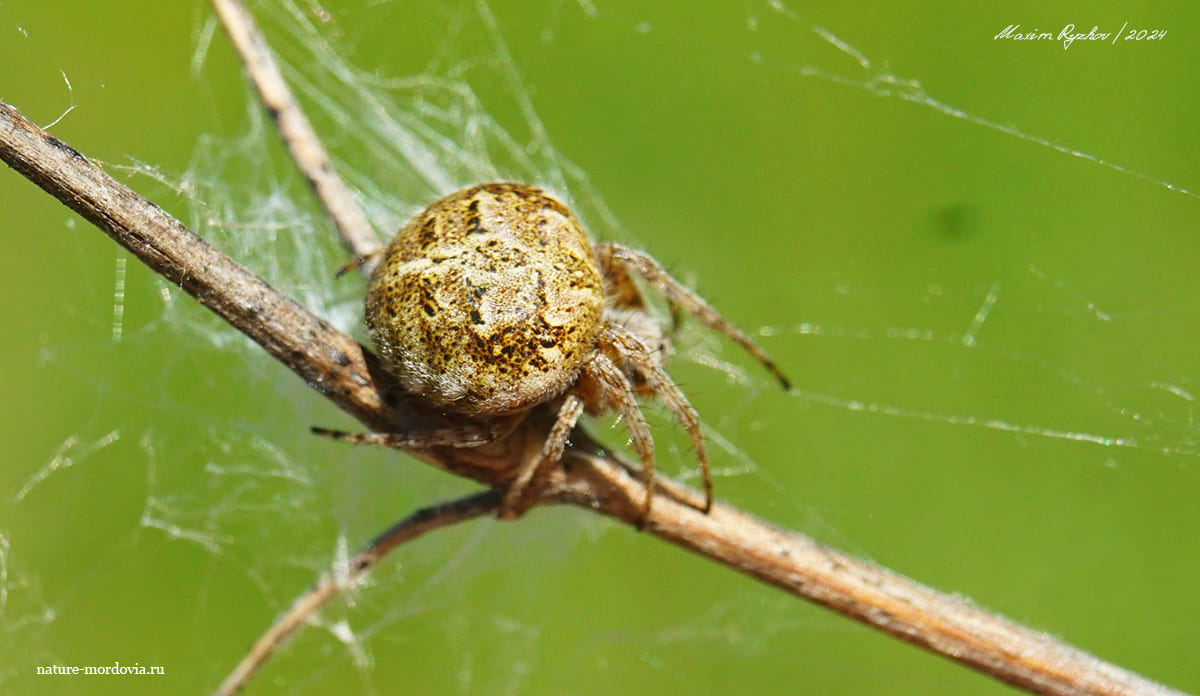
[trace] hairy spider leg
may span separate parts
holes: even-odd
[[[618,348],[617,353],[626,359],[651,390],[664,404],[688,434],[700,463],[705,490],[705,504],[703,510],[706,514],[711,510],[714,498],[714,491],[711,470],[698,413],[683,393],[662,368],[643,341],[629,330],[611,324],[602,331],[600,341]]]
[[[568,393],[558,411],[555,422],[544,442],[540,455],[524,464],[517,476],[510,484],[502,503],[499,514],[503,518],[515,518],[522,512],[521,499],[524,492],[531,486],[535,488],[546,471],[561,460],[569,437],[584,409],[583,399],[572,393]]]
[[[601,405],[620,414],[629,430],[631,439],[642,463],[642,478],[647,490],[643,508],[643,524],[649,517],[655,492],[654,445],[647,422],[638,404],[633,387],[623,370],[604,352],[598,352],[585,366],[581,376],[579,389],[593,389],[593,393],[585,396],[585,401],[592,410],[602,410],[595,407]]]
[[[314,426],[309,429],[314,434],[328,437],[342,442],[381,446],[398,449],[416,449],[441,446],[467,448],[481,446],[501,439],[512,431],[516,424],[509,419],[498,419],[487,423],[464,423],[453,426],[407,432],[388,432],[356,433]]]
[[[334,275],[335,279],[340,278],[347,273],[357,269],[377,260],[383,253],[385,247],[381,247],[356,258],[337,270]]]
[[[702,298],[687,288],[668,273],[660,264],[647,254],[614,243],[601,243],[594,246],[597,260],[606,273],[618,268],[621,273],[632,272],[641,276],[655,288],[674,306],[693,315],[708,327],[721,333],[740,345],[765,367],[786,391],[791,389],[790,382],[767,354],[744,333],[722,316]]]

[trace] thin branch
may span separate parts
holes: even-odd
[[[273,120],[293,159],[312,187],[333,222],[344,245],[354,257],[365,258],[380,248],[380,242],[353,195],[336,172],[324,147],[284,80],[272,53],[242,3],[237,0],[212,0],[218,15],[240,56],[263,104]]]
[[[780,529],[721,503],[707,516],[693,509],[701,495],[660,479],[659,496],[643,530],[705,557],[1031,692],[1046,694],[1146,695],[1178,693],[1071,647],[1047,635],[1016,624],[882,568],[821,545],[800,534]],[[401,430],[428,416],[414,407],[385,407],[379,394],[395,390],[368,350],[286,298],[187,230],[183,225],[100,170],[78,152],[37,128],[12,108],[0,102],[0,158],[93,223],[157,271],[179,285],[253,339],[313,387],[374,431]],[[621,461],[577,429],[562,464],[547,477],[544,501],[575,504],[635,526],[642,520],[643,484]],[[522,462],[538,453],[553,415],[536,410],[511,436],[494,445],[463,449],[441,448],[413,453],[426,461],[494,488],[508,483]]]
[[[419,510],[371,540],[352,558],[318,580],[308,591],[297,598],[286,612],[277,618],[215,692],[215,696],[231,696],[239,691],[277,648],[281,646],[293,633],[334,596],[354,586],[368,574],[380,560],[396,547],[432,531],[495,513],[502,498],[492,490],[482,493]]]

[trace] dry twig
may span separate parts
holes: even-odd
[[[363,258],[378,250],[380,244],[367,218],[333,167],[327,152],[288,87],[270,50],[245,7],[236,0],[213,0],[214,7],[243,61],[260,98],[274,122],[295,163],[307,179],[330,217],[345,247],[356,257]]]
[[[1014,623],[904,577],[819,544],[803,535],[779,529],[720,502],[708,515],[696,511],[697,493],[660,480],[660,495],[643,531],[734,569],[1031,692],[1045,694],[1161,695],[1178,693],[1071,647],[1045,634]],[[190,232],[183,225],[100,170],[77,151],[37,128],[11,107],[0,102],[0,159],[86,218],[160,274],[178,285],[254,340],[313,387],[373,431],[403,431],[438,419],[403,400],[381,398],[397,390],[368,350],[319,319]],[[635,526],[642,522],[643,483],[623,462],[577,430],[561,465],[546,480],[541,503],[572,503]],[[423,460],[493,488],[505,485],[526,458],[538,455],[548,425],[547,414],[536,412],[501,443],[472,449],[444,448],[413,453]],[[495,500],[488,494],[456,503],[470,512],[461,519],[482,515]],[[322,602],[338,588],[319,583],[307,596]],[[389,549],[367,547],[361,574]],[[265,645],[267,653],[290,629]],[[408,538],[407,528],[394,539],[396,544]],[[452,513],[441,521],[459,521]]]
[[[501,498],[493,490],[454,501],[419,510],[371,540],[363,549],[347,562],[319,579],[308,591],[296,599],[288,610],[275,621],[215,692],[216,696],[230,696],[238,692],[276,649],[298,628],[318,611],[322,605],[366,576],[375,565],[395,547],[435,530],[497,512]]]

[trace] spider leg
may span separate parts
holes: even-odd
[[[366,265],[377,261],[385,249],[381,247],[356,258],[337,270],[334,275],[335,279],[340,278],[350,271],[355,270]]]
[[[617,267],[639,274],[662,293],[671,304],[695,316],[708,327],[721,333],[740,345],[764,366],[786,390],[790,390],[790,383],[766,353],[739,329],[723,317],[702,298],[677,281],[653,258],[641,252],[614,243],[600,243],[595,245],[596,257],[602,267],[610,272]]]
[[[604,278],[606,295],[610,306],[615,308],[641,310],[646,308],[647,304],[642,291],[633,280],[626,265],[613,258],[608,250],[598,248],[606,245],[595,245],[597,260]],[[667,297],[671,323],[669,335],[673,337],[679,328],[681,320],[681,308],[672,298]]]
[[[587,365],[582,376],[590,379],[600,391],[599,401],[620,413],[630,433],[631,439],[642,463],[642,477],[647,490],[643,510],[642,524],[649,518],[655,493],[654,445],[648,425],[637,401],[633,387],[624,373],[613,360],[603,353],[598,353]]]
[[[574,394],[568,394],[560,407],[554,424],[549,433],[539,456],[525,463],[515,479],[510,483],[500,508],[498,516],[502,518],[515,518],[522,510],[520,503],[524,492],[541,478],[549,467],[561,460],[568,438],[584,409],[583,399]]]
[[[466,448],[484,445],[501,439],[513,429],[519,421],[501,419],[484,423],[465,423],[453,426],[408,432],[389,432],[355,433],[314,426],[310,428],[312,433],[348,443],[373,445],[401,449],[417,449],[440,446],[462,447]]]
[[[642,309],[646,307],[646,302],[641,291],[633,280],[627,267],[621,263],[615,263],[605,254],[601,252],[600,245],[595,245],[597,261],[601,267],[602,274],[609,305],[614,307],[634,309]],[[671,309],[674,311],[674,302]]]
[[[686,430],[691,440],[701,467],[705,490],[705,504],[703,510],[706,514],[711,510],[714,497],[712,475],[699,416],[682,391],[670,379],[642,341],[636,335],[621,327],[610,324],[601,334],[600,340],[614,345],[646,382],[650,389],[668,408],[682,427]]]

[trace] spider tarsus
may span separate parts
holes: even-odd
[[[381,253],[381,250],[376,250],[360,256],[338,269],[334,274],[334,279],[339,279],[347,273],[363,266]]]
[[[790,380],[775,363],[771,360],[763,349],[746,336],[744,342],[736,336],[727,333],[725,334],[743,346],[770,374],[779,384],[785,392],[792,392],[792,385]]]
[[[502,501],[496,512],[496,518],[502,520],[509,521],[518,519],[523,516],[525,511],[520,504],[520,491],[513,490],[513,486],[510,485],[507,491],[502,491],[503,496]]]
[[[530,486],[531,480],[522,481],[518,479],[509,483],[507,487],[496,491],[501,495],[501,502],[497,509],[496,518],[508,521],[521,518],[532,506],[524,503]]]

